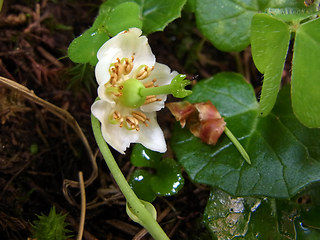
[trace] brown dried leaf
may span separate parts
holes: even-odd
[[[192,104],[186,101],[180,102],[169,103],[166,105],[175,117],[178,122],[179,120],[182,127],[187,126],[193,135],[201,139],[205,143],[212,145],[216,144],[219,138],[224,131],[226,124],[224,120],[214,105],[210,101]]]

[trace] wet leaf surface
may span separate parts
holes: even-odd
[[[279,200],[268,198],[240,197],[234,197],[218,189],[214,188],[211,192],[204,215],[204,220],[208,228],[214,237],[221,239],[245,239],[249,240],[254,239],[319,239],[320,233],[318,226],[316,226],[319,221],[319,209],[316,209],[319,205],[315,198],[319,196],[317,191],[310,192],[306,191],[302,193],[299,197],[292,200]],[[300,199],[311,199],[306,202]],[[313,215],[311,218],[307,215]]]
[[[144,169],[136,169],[133,173],[130,178],[129,183],[139,198],[146,201],[152,201],[158,196],[170,196],[175,194],[183,187],[184,183],[184,179],[182,176],[180,166],[174,160],[169,158],[161,159],[163,154],[158,153],[145,148],[140,144],[135,144],[131,157],[131,162],[134,166],[139,167],[144,167]]]
[[[216,146],[209,146],[193,136],[187,129],[183,129],[177,124],[174,130],[171,144],[178,160],[184,167],[192,180],[212,186],[216,186],[234,195],[241,196],[248,196],[259,195],[283,198],[292,197],[302,188],[313,182],[320,180],[319,144],[320,130],[306,128],[296,119],[291,109],[290,90],[289,85],[280,91],[277,103],[271,114],[264,118],[259,118],[258,107],[252,87],[244,81],[241,75],[229,73],[221,73],[196,85],[191,96],[186,99],[192,103],[210,100],[215,105],[226,122],[228,127],[244,147],[251,158],[252,165],[245,164],[244,160],[226,136],[221,136]]]

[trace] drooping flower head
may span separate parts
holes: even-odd
[[[166,152],[166,145],[163,133],[156,120],[156,112],[164,107],[167,93],[178,92],[185,91],[185,95],[190,94],[184,88],[188,83],[179,76],[177,72],[171,72],[169,67],[163,64],[157,63],[145,36],[141,36],[141,30],[136,28],[132,28],[127,31],[123,31],[105,43],[99,50],[97,54],[98,62],[95,69],[96,79],[99,85],[98,90],[99,99],[92,105],[91,110],[93,114],[101,123],[102,134],[106,142],[119,152],[124,154],[125,149],[130,146],[130,143],[140,143],[153,151]],[[171,83],[174,78],[176,79]]]

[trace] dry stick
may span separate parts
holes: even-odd
[[[84,227],[85,220],[86,204],[86,199],[85,188],[84,184],[83,175],[82,171],[79,171],[79,182],[81,194],[81,211],[79,227],[78,233],[77,240],[81,240],[82,238]]]
[[[84,134],[79,125],[73,116],[69,112],[50,103],[35,95],[35,93],[24,86],[14,81],[8,79],[4,77],[0,76],[0,85],[4,85],[4,86],[16,91],[26,98],[43,107],[53,114],[55,115],[64,121],[75,131],[82,141],[86,149],[90,159],[92,166],[92,171],[91,175],[84,183],[85,187],[86,186],[90,185],[96,178],[98,174],[98,170],[94,155],[93,154],[87,139]],[[79,183],[75,181],[66,179],[65,178],[63,192],[66,198],[71,204],[76,205],[73,199],[69,195],[67,189],[70,186],[74,188],[79,187]]]

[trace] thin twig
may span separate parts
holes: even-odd
[[[79,227],[78,233],[77,240],[81,240],[82,238],[84,227],[85,220],[86,206],[86,199],[85,188],[84,184],[83,175],[82,171],[79,171],[79,182],[81,194],[81,211]]]
[[[0,84],[13,90],[19,93],[26,98],[48,110],[50,112],[64,121],[74,130],[82,141],[86,149],[90,159],[92,166],[92,171],[91,175],[84,183],[85,187],[89,185],[96,179],[98,174],[98,170],[95,158],[93,154],[90,146],[87,139],[79,125],[73,116],[69,112],[50,103],[35,95],[35,93],[24,86],[16,82],[0,76]],[[69,196],[68,191],[68,187],[70,186],[74,188],[78,188],[80,184],[76,181],[65,179],[63,186],[63,192],[66,198],[70,204],[76,205],[75,201]]]

